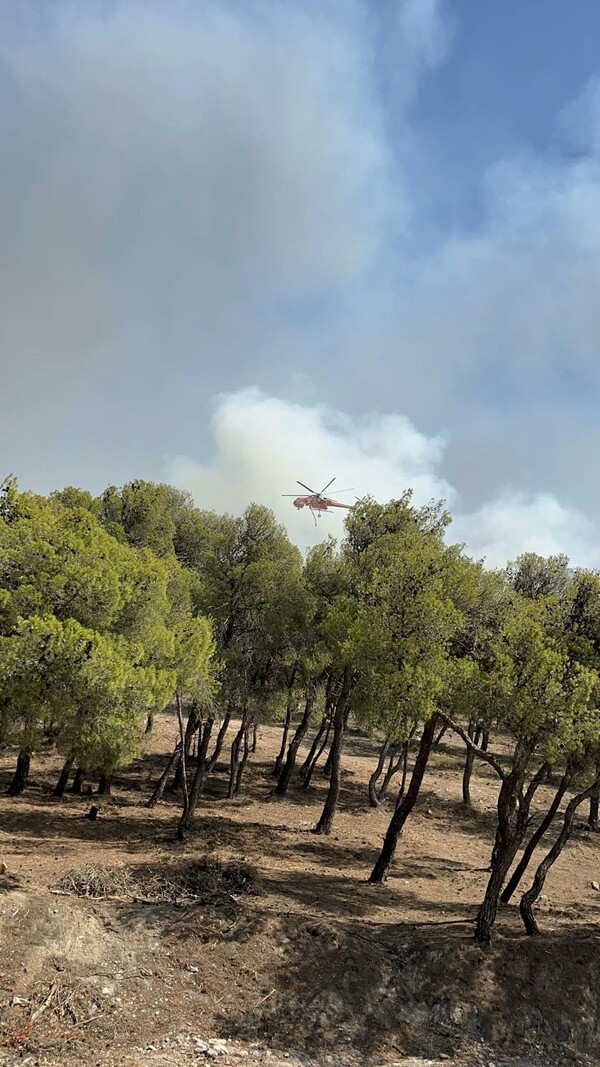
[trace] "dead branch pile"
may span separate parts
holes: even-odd
[[[245,864],[223,864],[213,859],[190,863],[175,868],[168,865],[114,866],[88,863],[69,871],[56,883],[55,890],[63,894],[98,899],[110,899],[123,901],[181,905],[199,903],[212,908],[229,910],[239,895],[257,891],[255,873]]]

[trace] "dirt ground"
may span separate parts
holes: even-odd
[[[600,841],[581,827],[549,876],[538,912],[543,937],[525,938],[515,904],[501,908],[493,945],[485,950],[474,944],[472,924],[484,890],[493,834],[497,780],[488,766],[477,766],[472,783],[473,811],[460,805],[460,778],[464,749],[458,738],[447,736],[433,757],[418,805],[407,825],[391,875],[382,888],[366,883],[389,820],[391,810],[368,807],[366,783],[375,762],[375,743],[352,730],[345,747],[342,795],[332,836],[312,835],[328,783],[318,770],[308,794],[293,785],[286,800],[267,799],[280,730],[262,726],[240,798],[225,799],[226,768],[223,764],[209,781],[194,831],[183,845],[174,840],[179,799],[170,795],[152,811],[143,807],[174,743],[176,721],[168,713],[158,718],[145,755],[115,779],[112,798],[99,798],[101,810],[95,823],[84,819],[90,797],[50,797],[61,765],[55,755],[36,756],[28,789],[20,798],[0,797],[0,859],[7,865],[0,882],[0,1064],[164,1067],[198,1063],[341,1064],[545,1066],[600,1063],[600,966],[597,925],[600,896]],[[99,899],[77,895],[76,871],[89,865],[112,874],[115,889]],[[14,768],[15,752],[3,751],[0,762],[0,790],[4,791]],[[201,881],[191,895],[188,888],[201,871],[212,871],[209,892]],[[171,886],[169,899],[156,895],[158,885]]]

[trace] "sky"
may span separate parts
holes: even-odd
[[[593,0],[503,0],[205,0],[4,0],[0,8],[0,360],[0,470],[40,493],[72,483],[97,491],[141,477],[187,487],[200,506],[239,512],[253,499],[270,506],[302,547],[342,527],[343,512],[323,516],[317,528],[281,494],[295,492],[297,478],[318,489],[327,483],[385,501],[412,487],[416,503],[443,497],[454,517],[450,536],[495,567],[525,551],[566,552],[576,564],[600,568],[600,500],[597,487],[600,314],[600,8]]]

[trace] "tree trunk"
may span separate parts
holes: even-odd
[[[405,794],[406,781],[407,775],[409,741],[406,741],[403,747],[402,758],[402,778],[396,802],[395,808],[398,808]]]
[[[369,805],[374,808],[378,807],[380,803],[380,799],[377,792],[376,787],[378,781],[381,776],[390,745],[390,739],[386,738],[380,749],[377,765],[369,779],[368,786]],[[394,757],[392,751],[391,759]]]
[[[398,839],[406,821],[416,802],[423,779],[433,742],[438,721],[437,713],[425,722],[416,759],[408,789],[400,804],[396,809],[389,824],[382,849],[369,878],[369,882],[378,884],[384,881],[396,850]]]
[[[157,783],[152,794],[146,804],[146,808],[153,808],[162,797],[169,776],[175,767],[175,764],[180,762],[181,754],[181,746],[179,740],[171,755],[168,762]]]
[[[178,840],[183,841],[184,837],[183,827],[187,824],[189,817],[190,799],[189,794],[187,770],[187,761],[186,742],[191,745],[191,733],[188,742],[186,737],[187,733],[187,728],[192,717],[192,711],[188,717],[188,722],[184,731],[182,708],[181,699],[178,692],[176,695],[176,703],[179,731],[180,757],[179,766],[182,771],[183,802],[182,813],[177,829],[177,836]]]
[[[150,713],[147,717],[146,725],[145,729],[145,733],[148,734],[152,732],[154,723],[154,715]]]
[[[252,732],[252,741],[251,750],[253,754],[256,753],[257,747],[258,738],[257,729],[257,723],[253,723]]]
[[[7,790],[7,796],[15,796],[20,794],[26,786],[30,768],[31,754],[29,750],[23,748],[19,752],[16,769],[12,780]]]
[[[441,743],[447,731],[448,727],[445,722],[435,739],[432,748],[437,749]]]
[[[181,817],[178,832],[178,837],[191,827],[199,799],[207,776],[217,759],[220,749],[216,750],[219,743],[218,737],[212,759],[207,761],[207,752],[214,725],[214,718],[209,718],[200,728],[197,763],[188,798],[187,813]],[[223,737],[227,727],[225,726]]]
[[[229,707],[219,727],[215,747],[207,765],[207,774],[212,771],[220,756],[224,742],[230,723],[232,715],[232,711]],[[214,722],[214,719],[210,722]]]
[[[314,758],[323,737],[328,727],[329,719],[329,708],[324,714],[318,729],[312,742],[308,753],[299,770],[300,777],[304,778],[306,774],[311,768]]]
[[[600,782],[599,777],[594,784],[571,799],[566,809],[561,830],[554,844],[537,868],[532,886],[522,897],[520,904],[520,912],[527,934],[531,936],[539,934],[539,929],[533,913],[533,906],[542,891],[547,873],[562,851],[570,836],[576,811],[579,806],[589,797]]]
[[[199,710],[196,703],[192,703],[189,711],[185,729],[183,749],[183,756],[177,761],[173,781],[171,787],[172,791],[177,792],[184,787],[184,765],[186,770],[189,765],[193,739],[200,725]],[[181,753],[181,738],[180,736],[179,747]],[[178,717],[181,710],[178,705]],[[178,696],[176,700],[181,700]]]
[[[280,748],[271,773],[274,777],[278,777],[281,771],[288,741],[288,737],[295,704],[294,693],[294,686],[297,673],[297,664],[295,664],[292,670],[288,685],[286,712]]]
[[[594,785],[590,798],[589,815],[587,823],[587,828],[592,831],[598,831],[599,827],[599,812],[600,790],[600,780],[599,783]],[[597,774],[600,774],[600,762],[596,766],[596,770]]]
[[[467,746],[462,783],[462,792],[463,804],[467,807],[471,807],[470,784],[475,755],[472,749]],[[474,741],[476,732],[476,725],[472,719],[468,725],[467,732],[470,739]]]
[[[525,794],[523,794],[523,787],[528,760],[533,750],[533,744],[522,743],[516,753],[513,770],[504,777],[498,799],[498,824],[491,864],[491,871],[483,901],[478,913],[475,932],[475,941],[486,944],[491,941],[491,932],[496,918],[502,887],[526,830],[531,802],[536,790],[550,769],[544,764],[534,776]]]
[[[403,796],[406,776],[408,749],[408,739],[403,745],[401,751],[396,760],[394,759],[395,751],[391,753],[389,764],[381,787],[378,793],[378,797],[380,802],[384,800],[387,796],[388,790],[392,780],[401,767],[403,768],[403,781],[397,801]]]
[[[236,795],[240,793],[243,773],[249,757],[250,746],[249,741],[249,725],[246,725],[244,730],[243,739],[243,751],[242,758],[237,768],[234,790],[234,794]]]
[[[533,834],[527,844],[520,860],[501,895],[501,903],[508,904],[525,873],[535,849],[553,821],[572,778],[571,773],[567,773],[562,777],[559,787],[547,812],[539,826]]]
[[[299,747],[309,728],[310,720],[316,697],[316,690],[312,685],[307,692],[302,718],[296,729],[288,748],[286,759],[279,776],[278,782],[271,794],[277,796],[285,796],[295,767]]]
[[[341,785],[341,756],[345,726],[347,719],[347,713],[352,686],[352,670],[350,666],[345,666],[342,687],[336,703],[333,719],[333,738],[330,753],[331,762],[330,783],[322,814],[312,832],[327,835],[331,832]]]
[[[97,794],[100,795],[111,795],[112,784],[114,773],[113,771],[109,774],[102,774],[98,785]]]
[[[230,751],[230,768],[227,799],[233,799],[235,788],[235,784],[241,744],[245,731],[246,723],[247,709],[245,709],[242,715],[240,726],[231,744]]]
[[[311,763],[303,776],[301,788],[304,792],[309,790],[313,774],[323,753],[327,747],[332,726],[332,719],[330,718],[327,724],[325,732],[318,749],[314,755]]]
[[[72,785],[69,791],[74,795],[81,795],[85,774],[85,768],[78,767],[75,773]]]
[[[71,771],[74,761],[74,757],[71,756],[67,758],[64,764],[59,778],[52,795],[59,797],[63,796],[68,783]]]

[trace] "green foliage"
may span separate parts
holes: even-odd
[[[99,525],[92,508],[82,507],[78,491],[68,489],[47,499],[19,493],[13,481],[3,487],[0,514],[0,710],[1,733],[32,752],[49,728],[61,747],[84,765],[104,771],[131,757],[140,745],[145,719],[180,691],[190,695],[214,692],[212,629],[206,617],[194,617],[193,607],[198,579],[170,554],[161,559],[146,547],[137,549],[118,541]]]

